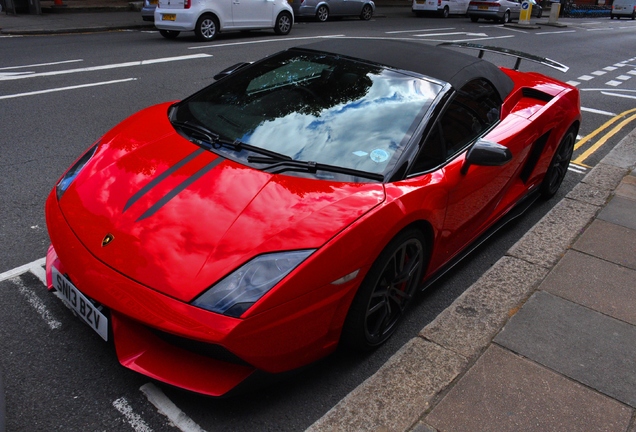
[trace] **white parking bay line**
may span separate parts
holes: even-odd
[[[591,108],[581,107],[581,111],[583,111],[596,114],[605,115],[610,117],[614,117],[617,115],[616,113],[600,110],[595,109]]]
[[[49,93],[72,90],[77,89],[97,86],[114,84],[132,81],[137,80],[137,78],[126,78],[128,79],[114,80],[110,81],[93,83],[80,85],[57,88],[35,91],[9,95],[0,96],[0,100],[3,99],[8,99]]]
[[[165,416],[179,429],[183,432],[206,432],[182,411],[157,387],[151,383],[147,383],[140,387],[140,390],[145,394],[148,399],[158,410],[161,414]]]
[[[15,279],[11,281],[17,285],[20,293],[25,296],[29,303],[44,320],[52,331],[61,328],[62,324],[54,318],[40,298],[37,295],[34,291],[25,286],[21,279]]]
[[[0,282],[9,279],[14,278],[14,277],[27,272],[37,267],[42,267],[45,263],[45,259],[44,257],[29,263],[21,266],[7,271],[0,274]]]
[[[123,414],[127,421],[133,429],[137,432],[152,432],[152,430],[139,415],[133,412],[132,408],[129,404],[126,399],[122,397],[118,399],[113,402],[113,406],[122,414]]]

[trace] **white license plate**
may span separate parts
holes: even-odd
[[[83,294],[65,277],[53,266],[52,271],[53,284],[63,302],[106,341],[108,340],[108,320],[106,316],[94,306],[90,300]]]

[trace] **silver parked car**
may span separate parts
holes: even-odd
[[[363,20],[367,20],[371,19],[375,10],[375,3],[371,0],[289,0],[289,3],[292,7],[295,17],[312,17],[321,22],[327,21],[331,17],[354,16],[358,16]]]
[[[477,22],[479,18],[505,23],[509,22],[514,19],[519,19],[521,8],[521,2],[518,0],[471,0],[468,7],[467,14],[472,22]]]

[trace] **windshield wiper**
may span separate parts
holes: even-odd
[[[198,135],[201,139],[190,136],[188,137],[197,144],[212,149],[218,149],[222,147],[229,148],[238,152],[246,150],[279,160],[283,161],[292,160],[289,156],[245,143],[239,140],[229,140],[221,138],[219,134],[211,131],[204,126],[186,121],[172,121],[172,125],[179,128],[187,130]]]
[[[262,164],[270,164],[263,169],[274,174],[289,171],[316,173],[318,170],[361,177],[382,182],[384,179],[384,175],[349,168],[320,163],[313,161],[302,161],[287,159],[283,159],[272,157],[267,157],[249,156],[247,160],[251,163]]]

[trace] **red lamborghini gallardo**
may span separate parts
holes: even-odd
[[[186,99],[150,107],[126,119],[91,146],[58,181],[45,204],[51,244],[47,257],[47,283],[103,339],[113,341],[121,365],[171,385],[213,396],[227,395],[254,376],[293,370],[323,357],[340,346],[363,351],[380,345],[393,334],[409,301],[503,222],[524,210],[537,197],[553,197],[567,172],[581,118],[578,89],[544,75],[497,67],[479,57],[446,48],[395,40],[334,39],[286,50],[250,64],[239,64],[220,73],[214,83]],[[560,68],[558,63],[532,56],[532,60]],[[510,52],[496,48],[468,46],[486,51]]]

